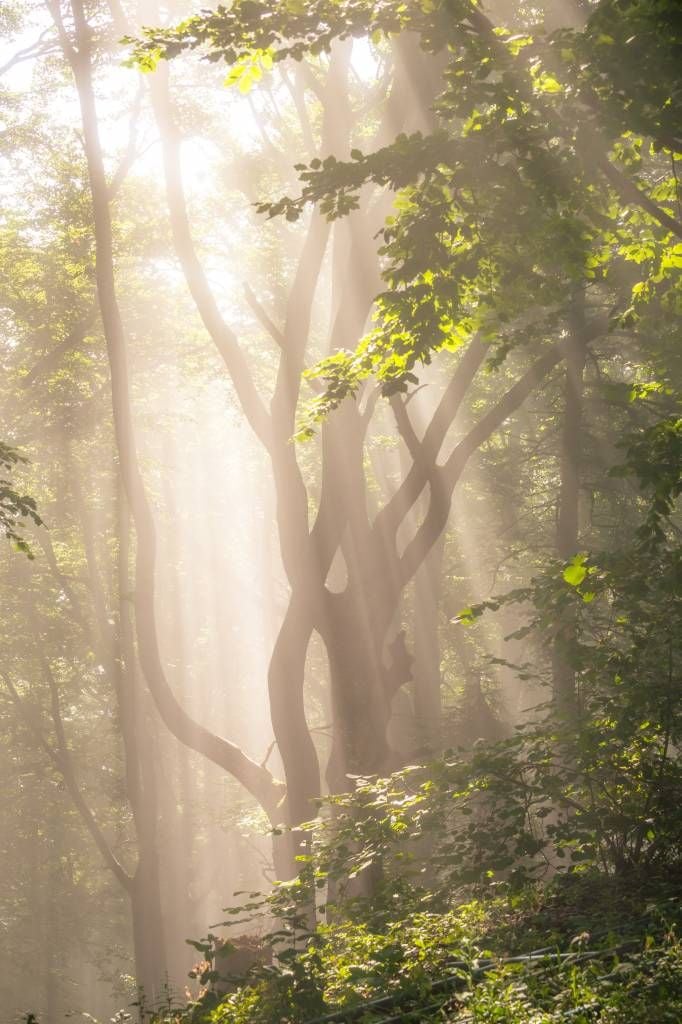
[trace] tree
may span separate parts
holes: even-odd
[[[243,81],[266,53],[268,63],[327,51],[335,38],[417,32],[424,48],[434,54],[449,45],[434,131],[405,135],[367,155],[355,148],[349,162],[332,155],[299,166],[304,187],[299,197],[260,204],[263,211],[295,222],[312,202],[332,221],[358,208],[360,190],[370,184],[400,189],[399,212],[383,229],[386,290],[377,299],[378,325],[351,355],[341,351],[328,356],[315,371],[325,388],[312,402],[299,436],[304,437],[334,410],[345,427],[344,456],[349,462],[349,425],[362,408],[343,400],[357,395],[370,375],[377,378],[393,409],[412,463],[398,492],[372,520],[365,517],[360,463],[361,439],[356,426],[355,469],[342,491],[329,501],[336,513],[328,527],[324,485],[306,553],[307,511],[300,499],[297,558],[284,558],[294,571],[290,612],[297,656],[282,642],[288,654],[286,679],[273,663],[271,694],[273,721],[287,776],[289,801],[297,801],[292,820],[300,820],[316,791],[308,780],[316,775],[300,696],[303,655],[313,626],[323,637],[329,657],[335,718],[335,745],[330,766],[331,786],[344,789],[346,771],[372,772],[394,763],[385,737],[393,696],[410,678],[409,660],[402,641],[390,637],[402,594],[446,526],[452,495],[470,458],[567,354],[569,361],[559,545],[563,554],[577,542],[575,465],[580,377],[587,343],[610,329],[601,307],[622,308],[631,296],[617,281],[620,266],[649,245],[652,274],[661,274],[669,290],[680,226],[666,204],[674,184],[672,176],[652,199],[645,174],[632,175],[621,142],[609,156],[613,140],[586,99],[594,58],[577,93],[569,84],[576,71],[575,53],[568,48],[557,64],[558,41],[590,46],[597,22],[589,22],[584,32],[548,34],[521,21],[525,35],[495,25],[473,4],[376,5],[268,5],[248,2],[186,20],[178,29],[149,29],[135,56],[144,71],[188,48],[205,47],[212,62],[223,59],[233,66],[231,81]],[[520,378],[460,440],[441,467],[437,461],[451,423],[486,355],[498,364],[520,346],[537,356]],[[416,380],[414,369],[445,348],[457,349],[474,336],[422,437],[414,432],[402,395]],[[397,542],[398,529],[426,486],[430,497],[424,519],[404,549]],[[349,584],[342,593],[330,593],[326,580],[335,543],[342,547]],[[283,494],[301,492],[290,446],[276,474]],[[570,704],[570,676],[556,664],[557,684]],[[274,444],[261,414],[251,424],[267,445]],[[312,545],[330,531],[337,539],[320,557]],[[323,447],[336,428],[333,415],[323,427]],[[287,401],[286,442],[294,426],[292,403]],[[177,162],[171,199],[178,216]],[[185,214],[183,250],[190,235]],[[588,299],[566,297],[588,289]],[[345,496],[349,499],[339,522],[338,510]],[[342,478],[337,463],[328,478]],[[618,202],[627,204],[625,221]]]

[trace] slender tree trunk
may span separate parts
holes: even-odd
[[[158,830],[159,805],[156,773],[143,693],[138,680],[129,594],[131,587],[129,575],[130,545],[129,512],[122,493],[119,499],[119,569],[118,576],[120,641],[119,670],[119,700],[121,729],[126,755],[128,794],[135,822],[138,851],[138,863],[129,888],[132,917],[137,983],[149,999],[160,996],[168,975],[160,877]]]
[[[435,751],[439,748],[441,717],[441,685],[439,619],[445,539],[446,534],[444,530],[415,576],[414,601],[414,649],[413,690],[416,725],[420,745],[424,750]]]
[[[164,928],[158,858],[156,851],[149,841],[138,836],[139,851],[137,868],[129,892],[130,899],[137,986],[148,1005],[154,1005],[161,997],[168,979],[166,962]]]
[[[314,596],[305,585],[299,584],[293,592],[276,640],[269,668],[268,679],[271,721],[284,767],[287,785],[286,808],[282,808],[282,820],[291,825],[310,819],[314,805],[312,801],[319,795],[319,761],[306,721],[304,703],[303,682],[308,644],[313,630],[314,612],[311,606]],[[285,877],[280,873],[285,867],[285,860],[276,865],[277,877]]]
[[[57,951],[60,947],[59,924],[56,910],[60,881],[60,865],[61,839],[60,824],[57,819],[57,809],[53,804],[49,815],[47,832],[49,847],[49,857],[45,867],[45,876],[44,966],[43,964],[46,1009],[45,1024],[58,1024],[59,1016],[59,963]]]
[[[569,317],[569,334],[565,344],[566,364],[564,379],[564,410],[560,446],[560,485],[557,509],[556,548],[558,557],[565,562],[577,553],[579,541],[580,473],[582,442],[584,371],[586,359],[586,331],[584,293],[580,292],[574,298]],[[554,697],[559,715],[572,721],[578,712],[575,676],[571,653],[575,637],[575,614],[567,612],[564,621],[558,624],[552,651],[552,669]]]

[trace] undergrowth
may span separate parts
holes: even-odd
[[[305,950],[284,952],[274,966],[258,968],[230,993],[219,997],[209,988],[183,1008],[151,1016],[155,1024],[272,1024],[276,1022],[351,1021],[374,1024],[403,1021],[434,1021],[485,1024],[554,1024],[563,1020],[583,1024],[676,1024],[682,1019],[682,947],[678,935],[682,917],[679,877],[615,879],[595,873],[562,876],[543,886],[529,884],[516,890],[504,883],[466,901],[461,892],[449,910],[412,912],[379,927],[347,920],[320,926]]]

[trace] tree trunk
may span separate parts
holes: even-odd
[[[370,614],[357,590],[348,588],[344,593],[328,596],[328,606],[332,609],[324,638],[329,660],[333,719],[333,748],[327,768],[327,782],[332,793],[349,789],[347,774],[370,774],[385,771],[389,762],[389,751],[386,735],[390,707],[385,688],[385,672],[381,659],[381,642],[385,634],[374,616]]]
[[[139,685],[129,598],[131,582],[129,578],[130,538],[128,509],[122,494],[119,499],[119,558],[118,575],[120,642],[118,690],[121,729],[126,755],[128,796],[135,821],[138,851],[138,863],[129,888],[133,930],[137,984],[147,999],[158,998],[168,977],[160,878],[157,826],[159,811],[156,768],[153,758],[153,746],[147,733],[151,725],[145,713],[144,694]]]
[[[579,535],[580,469],[582,444],[581,439],[583,411],[583,380],[586,357],[586,331],[584,295],[581,291],[574,298],[569,319],[569,334],[565,344],[566,366],[564,381],[564,410],[560,446],[560,485],[557,510],[556,547],[558,557],[566,562],[578,552]],[[568,612],[558,627],[552,649],[552,673],[555,704],[560,716],[570,721],[575,719],[578,709],[574,667],[572,662],[571,651],[575,638],[575,614]]]
[[[129,891],[131,909],[137,986],[147,1007],[157,1005],[168,982],[158,860],[154,843],[143,839],[139,844],[139,855],[138,866]]]
[[[436,751],[440,744],[441,708],[441,687],[439,617],[443,562],[446,535],[444,530],[415,576],[414,601],[414,650],[413,693],[417,735],[420,747],[431,752]]]

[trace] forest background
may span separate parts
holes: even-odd
[[[399,898],[405,923],[421,904],[443,914],[454,893],[553,875],[673,875],[679,858],[679,328],[682,227],[679,192],[681,19],[676,3],[553,3],[385,2],[241,3],[194,16],[186,7],[50,1],[3,6],[0,283],[3,332],[0,515],[11,542],[2,549],[2,761],[0,923],[6,955],[0,997],[8,1021],[30,1011],[49,1024],[71,1011],[107,1016],[145,992],[146,1004],[211,998],[188,974],[198,953],[183,940],[200,937],[244,898],[284,879],[242,928],[263,932],[279,915],[290,946],[327,917],[386,931],[386,907]],[[373,991],[367,980],[340,992],[322,985],[300,997],[318,1011]],[[216,951],[213,939],[198,944],[210,968]]]

